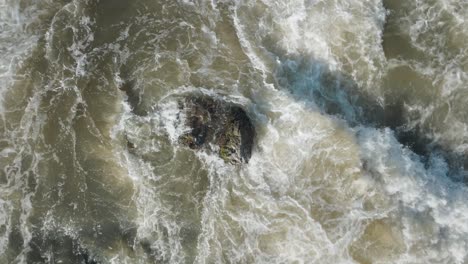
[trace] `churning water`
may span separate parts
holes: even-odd
[[[468,2],[464,0],[101,0],[0,0],[0,263],[376,263],[468,263],[468,44]],[[256,129],[255,145],[249,163],[229,165],[216,155],[179,146],[177,139],[186,129],[178,120],[183,117],[175,98],[201,92],[243,106]]]

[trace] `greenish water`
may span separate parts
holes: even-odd
[[[93,0],[0,0],[0,236],[0,263],[468,263],[467,153],[468,149],[468,45],[468,3],[458,0],[397,1],[393,0],[332,0],[322,1],[284,0],[233,1]],[[256,129],[255,144],[250,161],[241,165],[226,164],[219,156],[179,145],[178,137],[188,130],[176,99],[201,93],[243,106]]]

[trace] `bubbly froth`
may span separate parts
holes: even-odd
[[[468,261],[468,219],[466,175],[466,105],[468,18],[466,2],[454,0],[407,1],[319,1],[145,1],[106,0],[94,1],[0,1],[0,114],[0,262],[13,263],[464,263]],[[179,143],[181,136],[190,132],[178,98],[199,94],[241,107],[249,117],[256,134],[250,162],[239,165],[224,162],[217,152],[195,151]]]

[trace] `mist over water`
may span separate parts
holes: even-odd
[[[398,1],[394,0],[317,0],[200,1],[108,0],[0,0],[0,263],[446,263],[468,263],[468,112],[468,2],[457,0]],[[180,137],[189,131],[186,114],[180,108],[180,98],[202,95],[243,107],[255,128],[254,146],[248,163],[228,164],[217,154],[180,145]]]

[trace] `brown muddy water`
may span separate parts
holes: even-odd
[[[468,2],[461,0],[210,0],[0,0],[0,263],[333,263],[468,263]],[[256,130],[255,141],[249,163],[229,164],[214,153],[183,147],[178,139],[187,129],[177,99],[202,94],[243,107]]]

